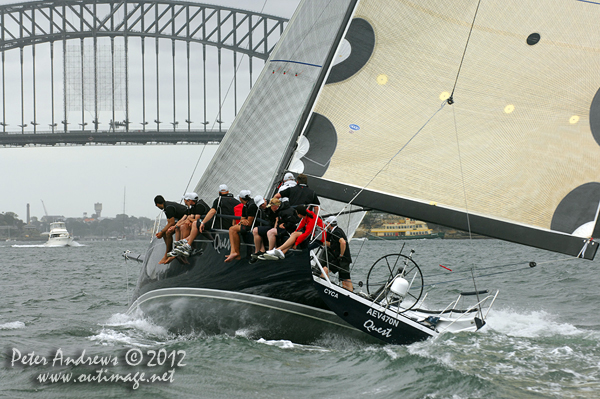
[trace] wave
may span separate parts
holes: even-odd
[[[11,245],[11,247],[16,248],[65,248],[65,246],[63,245],[48,245],[45,243],[43,244],[15,244]],[[68,246],[71,247],[82,247],[86,246],[75,241]]]
[[[571,324],[558,322],[553,320],[555,316],[545,311],[533,311],[525,313],[520,313],[512,309],[499,310],[491,311],[487,319],[487,329],[509,336],[516,337],[532,338],[536,337],[563,336],[567,336],[581,334],[590,332],[581,330]],[[483,332],[487,331],[484,328]]]
[[[20,321],[16,321],[14,322],[10,322],[2,324],[0,324],[0,330],[9,330],[20,329],[25,328],[25,323],[24,323]]]
[[[156,325],[150,320],[144,317],[140,314],[135,313],[130,315],[118,313],[112,315],[107,322],[103,324],[104,326],[132,328],[151,335],[158,336],[167,336],[168,334],[167,330],[163,327]]]

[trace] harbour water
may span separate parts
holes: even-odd
[[[139,272],[139,264],[121,258],[124,249],[143,254],[148,244],[144,241],[117,241],[89,242],[77,247],[47,248],[12,242],[0,244],[3,277],[0,283],[0,398],[103,398],[126,397],[179,398],[575,398],[597,398],[600,387],[599,261],[584,261],[495,240],[418,240],[407,242],[404,252],[412,248],[428,283],[437,283],[427,300],[443,306],[464,291],[472,291],[471,267],[478,276],[477,289],[500,289],[500,294],[483,330],[476,333],[444,334],[439,338],[406,346],[376,345],[328,336],[308,345],[250,337],[241,330],[233,336],[205,334],[201,329],[183,336],[175,335],[142,315],[126,316],[129,299]],[[384,254],[398,252],[403,242],[352,241],[351,246],[356,263],[352,273],[356,288],[372,262]],[[156,380],[135,383],[142,372]],[[62,380],[49,383],[49,374],[61,375]],[[117,373],[124,379],[112,382],[108,377]]]

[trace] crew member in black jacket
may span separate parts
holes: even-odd
[[[171,227],[175,226],[178,220],[185,216],[187,211],[187,207],[181,204],[169,201],[166,201],[162,195],[157,195],[154,200],[156,207],[164,211],[167,221],[166,226],[156,234],[157,239],[163,238],[165,242],[166,248],[165,255],[158,264],[164,264],[168,258],[168,253],[172,250],[173,237],[173,230],[169,231]]]

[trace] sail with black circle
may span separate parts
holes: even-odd
[[[299,141],[289,168],[309,175],[311,186],[323,197],[367,207],[561,253],[593,259],[599,244],[592,239],[600,236],[600,58],[600,3],[591,1],[558,2],[543,0],[496,1],[458,0],[379,0],[358,2]]]

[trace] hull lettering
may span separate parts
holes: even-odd
[[[328,295],[337,299],[338,297],[338,293],[334,291],[327,288],[325,288],[324,291],[325,294]]]
[[[381,327],[377,327],[373,321],[372,320],[368,320],[364,323],[363,327],[369,332],[374,332],[378,333],[384,337],[388,337],[387,338],[391,337],[392,328],[388,328],[386,329]]]
[[[227,249],[225,250],[230,251],[231,247],[229,239],[229,237],[221,238],[221,235],[217,234],[214,239],[213,245],[216,252],[220,254],[220,250],[223,249]]]
[[[371,316],[391,325],[397,327],[399,326],[399,321],[391,317],[390,317],[384,313],[378,311],[371,308],[369,308],[369,309],[366,313]]]

